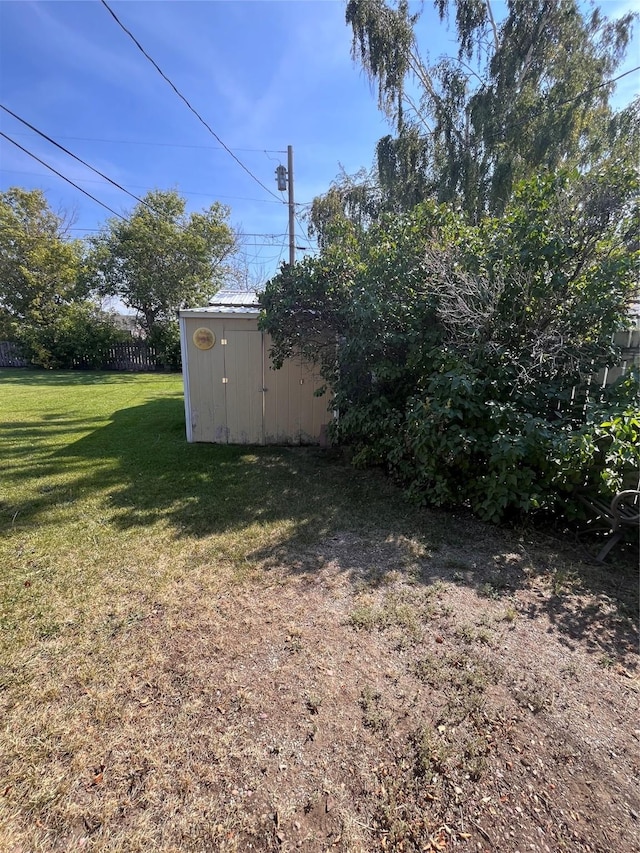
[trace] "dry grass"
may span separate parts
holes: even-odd
[[[376,850],[632,851],[638,849],[636,636],[637,588],[633,572],[616,565],[605,570],[581,564],[570,545],[525,532],[501,531],[459,516],[411,510],[380,475],[350,471],[339,460],[315,450],[188,447],[184,441],[178,378],[4,372],[0,376],[4,475],[1,507],[0,849],[10,851],[139,851]]]

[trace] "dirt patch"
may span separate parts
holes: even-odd
[[[109,617],[73,649],[51,642],[23,663],[38,704],[9,690],[1,709],[7,753],[1,763],[2,837],[8,850],[315,851],[583,851],[589,853],[639,850],[637,641],[634,575],[610,569],[607,576],[568,557],[550,543],[513,542],[481,525],[469,525],[465,546],[430,548],[418,539],[343,532],[315,545],[291,547],[257,555],[242,581],[230,573],[204,585],[201,574],[183,572],[159,601],[136,601],[135,618]]]

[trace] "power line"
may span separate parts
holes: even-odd
[[[249,243],[249,249],[258,248],[270,248],[274,249],[278,248],[277,242],[254,242]],[[284,237],[288,239],[288,234]]]
[[[254,234],[240,234],[239,239],[241,240],[245,237],[263,237],[266,239],[271,240],[271,242],[257,242],[254,240],[250,245],[251,248],[256,247],[277,248],[278,244],[277,241],[284,237],[289,236],[286,234],[264,234],[256,233]],[[103,229],[95,227],[85,227],[75,226],[67,229],[71,231],[87,232],[99,232]]]
[[[243,232],[242,232],[239,236],[246,237],[263,237],[278,240],[284,236],[288,236],[286,232],[276,233],[271,232],[269,233]]]
[[[481,139],[485,143],[489,143],[505,136],[516,128],[525,126],[530,122],[543,115],[545,111],[550,108],[555,112],[558,108],[571,103],[597,90],[613,84],[624,77],[640,70],[640,65],[617,76],[594,86],[583,90],[576,95],[559,102],[556,104],[546,105],[542,108],[537,110],[521,121],[511,123],[506,127],[502,128],[491,134]],[[563,121],[563,117],[559,117],[556,121],[551,122],[551,127]]]
[[[53,145],[86,167],[109,183],[128,195],[136,201],[144,205],[151,210],[154,210],[147,202],[140,198],[100,171],[95,168],[47,135],[5,106],[0,103],[0,108],[27,127]]]
[[[260,257],[250,258],[243,258],[242,260],[247,266],[254,265],[257,267],[267,267],[273,263],[277,259],[274,257],[263,258],[261,255]]]
[[[274,255],[270,254],[266,255],[260,252],[252,253],[252,250],[258,247],[249,247],[249,249],[242,249],[236,254],[246,260],[254,260],[259,259],[271,261],[278,259],[282,253],[282,249],[280,250],[280,254]]]
[[[560,102],[555,106],[562,106],[580,98],[581,97],[599,89],[614,83],[626,76],[640,70],[640,66],[636,66],[636,67],[620,74],[616,77],[587,89],[577,95]]]
[[[239,236],[240,239],[248,237],[254,238],[259,237],[269,240],[274,241],[273,245],[278,242],[282,238],[289,235],[287,233],[275,234],[249,233],[240,233]]]
[[[304,236],[309,243],[312,239],[309,234],[305,226],[301,222],[296,212],[295,219]]]
[[[228,199],[248,201],[265,204],[281,204],[280,200],[275,200],[251,197],[242,197],[231,195],[219,194],[213,191],[209,192],[192,191],[181,189],[177,190],[183,195],[189,195],[207,197],[213,197],[217,199]],[[5,172],[11,174],[19,174],[43,177],[45,173],[38,173],[26,171],[22,171],[0,168],[0,173]],[[129,184],[130,188],[151,191],[151,188],[140,185],[135,185]],[[93,179],[83,179],[87,182],[104,184],[104,181],[100,181]]]
[[[134,145],[154,147],[164,147],[221,151],[225,150],[222,146],[189,144],[183,143],[171,143],[152,141],[109,139],[90,137],[60,136],[57,138],[72,141],[79,141],[96,142],[110,144]],[[240,152],[263,153],[282,153],[286,154],[286,150],[257,148],[233,147],[232,151]]]
[[[176,94],[185,104],[209,132],[220,144],[247,174],[268,193],[274,197],[279,198],[264,184],[257,177],[233,152],[223,141],[190,103],[142,46],[129,29],[126,28],[105,0],[100,1],[123,31],[128,35],[140,51],[170,86]]]
[[[277,256],[276,267],[280,262],[286,246],[287,242],[288,235],[285,235],[278,257]]]
[[[107,205],[100,201],[88,192],[41,159],[26,149],[13,139],[0,131],[0,136],[10,142],[18,148],[74,187],[98,204],[119,218],[125,220],[125,217],[115,211]]]

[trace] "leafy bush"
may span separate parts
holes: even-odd
[[[640,413],[627,405],[601,404],[588,406],[585,423],[577,429],[565,418],[546,419],[523,409],[517,401],[496,399],[496,383],[477,377],[456,375],[451,372],[433,377],[428,390],[431,395],[411,400],[402,436],[403,446],[387,457],[399,477],[409,484],[409,493],[419,500],[445,506],[468,505],[481,518],[497,522],[506,516],[537,511],[554,511],[576,518],[583,510],[576,496],[582,491],[609,498],[624,485],[631,471],[640,471]],[[638,389],[638,382],[628,378],[626,390]]]
[[[638,262],[637,231],[637,175],[612,166],[606,174],[541,175],[519,187],[502,218],[486,218],[474,226],[446,207],[425,203],[406,215],[387,215],[364,230],[344,221],[319,256],[282,269],[262,296],[262,326],[272,334],[275,363],[297,348],[317,363],[334,391],[334,404],[341,416],[334,428],[335,441],[352,446],[355,464],[382,464],[405,484],[415,500],[446,506],[469,505],[480,517],[496,521],[515,513],[566,510],[569,515],[578,512],[571,494],[578,486],[610,493],[639,458],[632,438],[637,430],[637,388],[631,380],[591,400],[587,388],[587,376],[616,361],[611,335],[623,323],[636,288]]]
[[[109,315],[101,311],[92,302],[75,302],[70,304],[58,306],[56,313],[44,321],[37,324],[25,324],[17,329],[17,337],[26,358],[34,365],[49,369],[70,368],[76,367],[90,369],[101,368],[105,352],[113,343],[128,338],[126,334],[117,329]]]
[[[167,321],[161,322],[157,321],[154,325],[150,333],[147,338],[147,343],[155,349],[157,356],[157,361],[159,365],[172,370],[179,370],[181,366],[181,346],[180,341],[179,326],[177,321]]]
[[[589,407],[584,424],[564,437],[551,460],[555,467],[551,483],[560,490],[573,494],[577,491],[596,492],[606,499],[626,488],[637,488],[640,471],[640,383],[637,373],[631,373],[610,389],[606,400]],[[574,515],[580,514],[580,507],[573,501],[569,501],[569,512]]]

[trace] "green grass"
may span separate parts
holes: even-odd
[[[181,573],[194,579],[203,567],[226,564],[241,574],[282,547],[317,540],[337,525],[342,529],[383,530],[390,523],[389,497],[398,495],[383,477],[370,472],[345,472],[344,466],[314,448],[267,448],[190,444],[185,439],[182,381],[180,376],[0,370],[0,442],[3,464],[0,498],[0,628],[5,648],[60,635],[89,619],[112,628],[119,621],[136,618],[136,596],[146,598]],[[397,532],[412,515],[402,504],[392,521]]]

